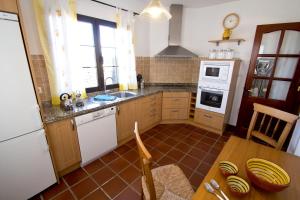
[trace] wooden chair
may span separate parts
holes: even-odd
[[[194,192],[191,185],[181,169],[177,166],[173,164],[168,165],[159,167],[151,170],[152,157],[148,151],[145,147],[140,137],[138,130],[138,125],[135,121],[135,127],[134,131],[141,163],[142,175],[142,183],[143,195],[144,199],[149,200],[182,200],[187,199],[185,200],[191,199]]]
[[[251,137],[255,137],[273,147],[276,149],[281,150],[282,147],[292,127],[296,120],[297,120],[298,116],[270,107],[260,104],[254,103],[254,112],[250,124],[247,134],[247,139],[250,139]],[[261,121],[257,125],[257,120],[260,112],[263,114]],[[282,132],[278,132],[281,126]],[[255,130],[256,127],[259,130]]]

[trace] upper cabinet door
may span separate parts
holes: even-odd
[[[2,11],[14,13],[18,13],[17,5],[17,1],[15,0],[0,0],[0,11]]]

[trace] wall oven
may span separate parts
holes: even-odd
[[[228,91],[224,90],[216,89],[212,88],[198,87],[198,90],[196,102],[196,107],[215,112],[225,114],[226,105],[228,96]]]

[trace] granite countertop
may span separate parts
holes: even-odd
[[[47,123],[51,123],[57,121],[85,114],[102,109],[120,104],[120,103],[132,100],[160,92],[195,92],[197,88],[195,84],[175,84],[171,85],[151,85],[147,86],[143,89],[133,90],[128,90],[137,94],[136,96],[132,97],[123,98],[117,99],[113,101],[94,101],[93,96],[98,94],[93,94],[89,97],[84,100],[84,107],[78,107],[74,106],[74,109],[70,111],[66,111],[60,108],[60,106],[43,105],[42,110],[42,114],[43,122],[47,124]]]

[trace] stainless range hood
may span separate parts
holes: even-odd
[[[180,46],[181,42],[181,33],[182,21],[183,5],[173,4],[170,7],[170,12],[172,16],[172,17],[169,22],[169,38],[168,45],[166,48],[156,55],[156,57],[181,57],[184,58],[195,57],[199,56],[190,51]]]

